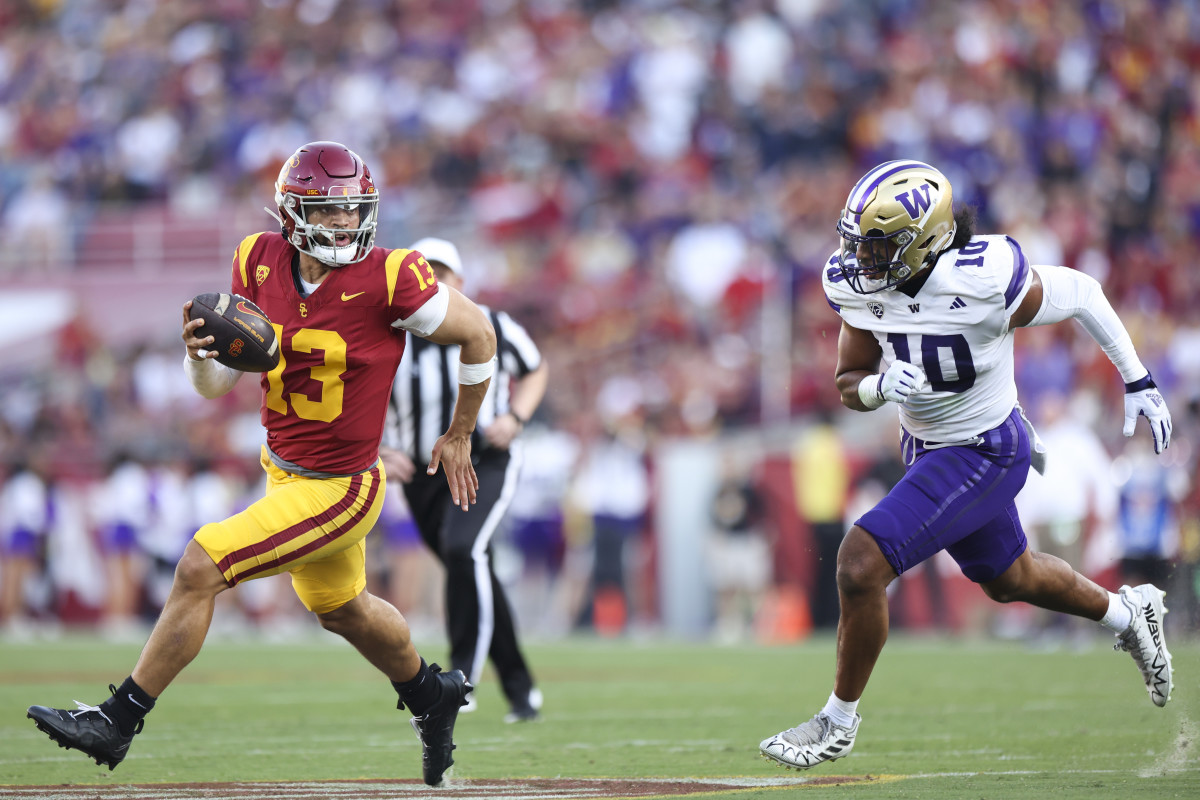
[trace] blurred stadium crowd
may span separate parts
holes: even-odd
[[[49,287],[75,302],[51,338],[52,358],[0,360],[0,467],[6,499],[0,507],[0,624],[24,615],[94,620],[137,613],[154,592],[130,598],[113,588],[173,558],[196,525],[244,502],[257,483],[257,391],[250,380],[218,403],[195,397],[183,376],[176,328],[103,336],[79,287],[177,276],[224,285],[229,255],[241,234],[271,227],[261,210],[280,164],[303,141],[342,140],[365,157],[382,189],[380,245],[397,248],[429,233],[454,239],[467,257],[468,292],[515,315],[539,342],[554,375],[539,420],[550,470],[530,478],[525,535],[512,538],[520,570],[566,571],[572,550],[587,564],[615,556],[584,551],[605,519],[631,520],[640,531],[619,558],[630,572],[621,609],[589,589],[588,566],[576,567],[570,618],[553,625],[654,617],[654,446],[668,437],[738,438],[741,475],[763,506],[751,525],[714,514],[714,537],[736,530],[766,538],[776,558],[746,602],[758,605],[781,585],[795,584],[819,619],[819,526],[852,513],[857,493],[883,485],[895,429],[891,414],[841,414],[832,384],[838,319],[825,305],[818,272],[835,244],[834,220],[850,186],[872,164],[899,156],[928,160],[950,176],[958,201],[978,208],[981,232],[1010,233],[1034,262],[1073,266],[1101,280],[1176,414],[1176,439],[1164,458],[1149,463],[1120,437],[1122,383],[1095,344],[1071,324],[1023,331],[1017,338],[1021,398],[1039,424],[1052,424],[1067,409],[1088,466],[1065,457],[1058,490],[1115,459],[1081,494],[1074,545],[1088,544],[1094,574],[1144,559],[1168,565],[1195,626],[1200,498],[1195,479],[1200,385],[1200,97],[1200,6],[1181,0],[873,0],[848,4],[831,0],[481,0],[453,3],[316,0],[12,0],[0,3],[0,218],[14,245],[0,251],[0,281],[15,304]],[[816,509],[801,486],[812,430],[830,421],[846,477]],[[797,480],[778,504],[771,486],[780,464]],[[1031,527],[1061,530],[1058,512],[1029,510]],[[153,301],[175,308],[184,298],[166,282]],[[7,352],[28,351],[18,332],[0,330]],[[1131,480],[1159,476],[1136,497]],[[929,605],[943,587],[933,574]]]

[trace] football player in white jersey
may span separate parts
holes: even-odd
[[[1031,266],[1015,241],[1005,236],[973,236],[971,210],[953,213],[951,184],[939,170],[916,160],[881,163],[862,177],[850,193],[837,225],[842,245],[824,267],[823,282],[828,301],[841,317],[836,384],[845,407],[866,412],[893,402],[898,409],[907,474],[883,500],[854,523],[840,546],[837,567],[840,612],[834,689],[824,708],[808,721],[763,740],[759,748],[765,757],[800,770],[850,753],[862,718],[856,709],[886,639],[888,626],[887,586],[902,573],[945,549],[990,598],[1002,603],[1021,601],[1098,621],[1117,635],[1116,649],[1130,651],[1155,706],[1166,705],[1172,686],[1171,658],[1163,638],[1164,593],[1150,583],[1109,592],[1077,572],[1066,561],[1030,550],[1013,501],[1032,465],[1038,469],[1046,454],[1017,402],[1013,356],[1014,329],[1075,318],[1100,345],[1126,382],[1124,435],[1133,436],[1139,415],[1148,418],[1158,454],[1170,444],[1172,416],[1098,282],[1080,272],[1057,266]]]

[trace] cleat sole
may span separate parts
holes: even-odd
[[[71,745],[63,742],[53,730],[52,728],[45,727],[42,722],[32,715],[27,713],[26,717],[34,722],[37,729],[45,734],[62,749],[78,749]],[[106,766],[110,772],[114,771],[119,761],[114,763],[106,761],[100,758],[93,756],[85,751],[79,749],[79,751],[92,758],[98,766]]]

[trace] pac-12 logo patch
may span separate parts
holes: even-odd
[[[257,285],[261,286],[268,277],[270,270],[269,266],[261,264],[257,266],[255,276]]]
[[[866,304],[868,308],[876,317],[881,319],[884,314],[884,305],[877,301],[871,301]]]

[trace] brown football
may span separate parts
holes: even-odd
[[[212,336],[215,340],[206,349],[218,352],[217,361],[231,368],[247,372],[266,372],[278,365],[280,353],[278,341],[270,320],[255,304],[240,295],[225,293],[203,293],[193,298],[190,319],[203,318],[205,322],[197,332],[199,337]]]

